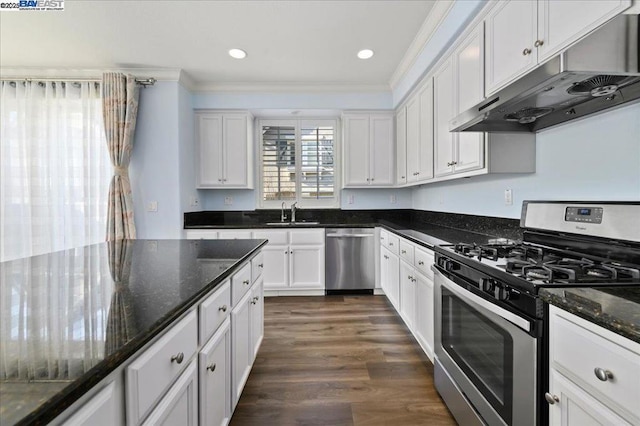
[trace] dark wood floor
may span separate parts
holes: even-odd
[[[433,386],[433,367],[390,304],[384,296],[331,296],[327,297],[289,297],[265,298],[265,337],[246,385],[231,422],[231,426],[252,425],[391,425],[395,426],[418,425],[452,425],[456,424]]]

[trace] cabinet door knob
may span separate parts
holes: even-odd
[[[262,263],[257,265],[259,266],[257,267],[263,268],[264,267]]]
[[[612,371],[606,370],[598,367],[594,369],[594,373],[599,380],[603,381],[607,381],[614,378]]]
[[[374,180],[374,178],[371,178],[372,183]]]
[[[226,312],[227,310],[227,305],[222,305],[224,306],[219,307],[219,311]]]
[[[534,47],[539,47],[543,45],[544,43],[544,41],[542,40],[536,40],[534,44]]]
[[[401,179],[405,179],[405,176],[401,176]]]
[[[406,254],[406,250],[402,250],[401,252],[402,254]]]
[[[424,262],[423,261],[419,261],[418,264],[419,265],[424,265]]]
[[[245,280],[244,279],[243,284],[248,285],[250,283],[249,280]]]
[[[206,369],[212,372],[214,372],[216,368],[216,364],[214,364],[216,363],[212,364],[206,367]]]
[[[389,242],[389,246],[393,246],[393,243],[391,242]]]
[[[525,48],[522,53],[524,57],[525,56],[526,56],[532,53],[532,50],[529,48]]]
[[[175,362],[174,361],[178,364],[180,364],[182,363],[184,359],[184,355],[183,352],[179,352],[178,354],[171,357],[171,362]]]
[[[370,182],[370,178],[365,179],[368,181],[366,182]]]
[[[544,396],[546,401],[551,405],[553,405],[556,403],[560,402],[560,399],[555,395],[553,395],[547,392]]]

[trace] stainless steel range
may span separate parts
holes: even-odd
[[[524,201],[521,222],[524,233],[523,242],[497,241],[484,245],[464,244],[435,246],[435,380],[437,389],[460,424],[519,425],[547,424],[547,410],[543,395],[546,385],[545,306],[538,296],[539,288],[548,287],[640,286],[640,203],[592,202],[550,202]]]

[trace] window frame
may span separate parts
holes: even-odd
[[[257,209],[281,209],[282,203],[286,202],[288,207],[295,202],[298,208],[320,208],[339,209],[341,205],[340,199],[341,191],[341,131],[339,118],[319,117],[321,118],[305,117],[300,119],[282,118],[257,118],[255,127],[257,150],[258,170],[256,198]],[[295,130],[295,173],[296,177],[295,186],[295,200],[264,200],[264,167],[262,131],[264,126],[293,126]],[[334,138],[333,148],[334,170],[334,196],[329,199],[315,200],[302,198],[301,188],[302,184],[302,144],[301,129],[310,126],[322,126],[333,126]]]

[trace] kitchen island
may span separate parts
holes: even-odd
[[[127,240],[99,244],[22,259],[0,263],[1,294],[0,363],[0,421],[2,425],[47,423],[61,413],[151,342],[221,284],[260,250],[266,240],[197,240]]]

